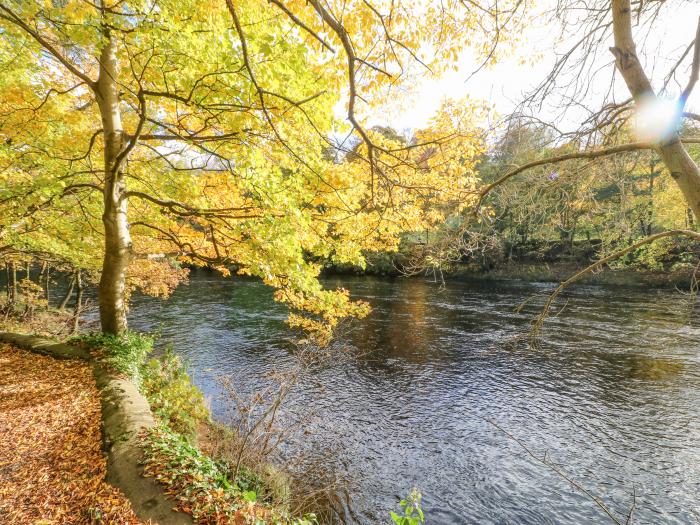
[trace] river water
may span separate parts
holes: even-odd
[[[421,489],[428,524],[583,524],[612,522],[598,506],[558,474],[529,455],[514,439],[520,440],[536,457],[543,457],[619,515],[623,524],[634,502],[634,524],[700,524],[700,317],[689,309],[689,298],[676,291],[578,285],[568,295],[567,308],[546,324],[541,345],[536,351],[512,339],[527,329],[536,307],[516,314],[513,308],[529,296],[549,290],[552,285],[505,281],[497,283],[449,282],[443,287],[418,279],[349,278],[327,279],[328,286],[343,285],[374,308],[368,319],[353,323],[343,337],[347,358],[325,367],[295,389],[283,409],[282,420],[308,415],[302,432],[286,446],[317,454],[346,481],[349,498],[348,523],[366,524],[389,523],[388,513],[413,486]],[[218,377],[228,375],[242,392],[254,392],[264,384],[265,372],[292,362],[284,308],[273,302],[269,289],[254,280],[225,279],[208,272],[193,272],[190,284],[179,288],[168,301],[136,297],[130,315],[133,329],[161,331],[160,344],[169,344],[186,359],[196,383],[210,397],[215,415],[224,416]]]

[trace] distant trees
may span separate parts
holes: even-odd
[[[571,47],[558,50],[551,73],[530,93],[510,120],[507,132],[481,170],[487,181],[479,190],[482,200],[495,206],[496,224],[517,231],[523,241],[531,231],[545,231],[548,226],[560,230],[562,239],[571,241],[578,230],[591,231],[604,241],[605,255],[646,237],[652,242],[658,238],[653,235],[668,227],[681,232],[694,229],[700,207],[700,171],[691,154],[700,137],[692,123],[698,116],[686,110],[685,105],[696,84],[700,67],[700,21],[697,34],[689,34],[687,45],[672,62],[673,69],[655,83],[656,90],[643,68],[633,36],[633,25],[648,33],[673,15],[675,2],[640,2],[632,6],[628,0],[592,3],[575,0],[564,0],[556,3],[549,14],[561,23],[563,38]],[[539,113],[543,106],[568,114],[585,111],[597,97],[602,105],[585,113],[580,128],[574,131],[561,130],[558,123],[544,121]],[[614,78],[607,87],[603,75],[614,67],[630,97],[620,101]],[[671,81],[683,72],[687,75],[674,104],[664,102],[670,91]],[[644,136],[637,135],[635,120],[647,126]],[[653,57],[655,50],[649,48],[646,55]]]
[[[591,4],[578,0],[563,0],[557,3],[552,14],[561,20],[564,31],[575,23],[580,30],[580,36],[575,38],[571,47],[560,52],[551,73],[527,98],[517,119],[539,120],[529,116],[526,110],[558,95],[558,104],[574,106],[579,102],[576,97],[582,97],[594,90],[592,83],[600,77],[587,76],[586,72],[600,66],[599,49],[609,43],[615,66],[631,97],[621,101],[615,99],[614,79],[602,98],[603,106],[587,115],[579,130],[575,132],[561,133],[554,123],[542,123],[562,140],[578,144],[578,150],[566,155],[540,159],[536,162],[536,166],[565,162],[575,159],[599,159],[641,151],[653,151],[659,156],[683,195],[686,202],[697,217],[700,212],[700,173],[696,162],[689,156],[687,144],[700,142],[699,136],[681,136],[681,119],[696,120],[696,115],[684,111],[686,103],[696,84],[700,67],[700,20],[697,34],[688,35],[689,46],[680,54],[673,68],[660,86],[659,93],[667,95],[670,82],[685,66],[687,70],[687,83],[678,96],[675,105],[660,106],[661,100],[642,66],[633,35],[633,21],[639,27],[650,31],[672,14],[674,2],[670,0],[662,2],[639,2],[633,10],[630,0],[619,0]],[[629,128],[638,113],[640,118],[654,121],[648,123],[653,129],[642,138],[630,138]],[[497,185],[533,166],[524,166],[505,175]],[[597,84],[596,88],[599,92],[603,86]]]
[[[558,241],[561,255],[571,254],[574,241],[593,241],[594,245],[588,244],[586,251],[597,250],[604,254],[613,249],[620,248],[663,230],[692,228],[685,206],[676,204],[684,198],[673,180],[662,176],[662,161],[650,150],[641,150],[589,161],[575,158],[553,164],[543,164],[526,170],[508,182],[493,189],[483,202],[489,213],[483,220],[510,250],[536,249],[538,242],[542,249],[553,248],[552,243]],[[479,175],[486,184],[492,182],[511,165],[520,165],[579,151],[578,142],[561,143],[544,127],[529,123],[512,125],[479,166]]]

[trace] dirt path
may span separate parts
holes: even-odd
[[[97,524],[140,524],[128,502],[118,490],[104,482],[106,462],[101,450],[101,418],[99,397],[89,365],[79,360],[61,360],[41,356],[0,342],[0,523],[10,525]]]

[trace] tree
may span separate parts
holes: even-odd
[[[552,14],[561,24],[562,32],[576,28],[575,36],[570,38],[570,47],[558,52],[550,73],[525,99],[516,115],[517,119],[539,123],[554,131],[559,141],[576,145],[573,151],[533,159],[507,171],[480,189],[481,205],[491,192],[521,174],[547,166],[560,165],[577,160],[599,162],[641,154],[653,161],[656,155],[663,163],[666,175],[670,175],[683,201],[670,204],[678,211],[690,209],[696,220],[700,211],[700,172],[697,164],[688,153],[688,145],[700,142],[698,137],[688,133],[688,127],[680,124],[684,120],[698,120],[698,115],[683,110],[697,82],[700,65],[700,22],[694,39],[689,35],[689,44],[674,62],[671,70],[655,90],[643,67],[633,35],[633,20],[637,27],[650,31],[682,3],[669,0],[657,2],[637,2],[634,12],[629,0],[590,3],[577,0],[556,1]],[[554,122],[543,122],[538,113],[546,101],[565,111],[573,107],[584,108],[583,99],[601,88],[598,72],[607,70],[600,55],[601,47],[608,42],[614,44],[609,49],[615,59],[613,67],[621,77],[630,97],[624,100],[615,99],[615,77],[603,92],[601,105],[586,116],[579,129],[572,132],[561,131]],[[588,273],[658,240],[681,236],[697,239],[693,221],[684,229],[677,227],[648,235],[640,240],[634,239],[621,248],[617,247],[583,270],[561,284],[549,298],[535,328],[539,328],[553,301],[562,290]],[[664,124],[639,135],[636,141],[630,141],[630,123],[635,120],[643,123],[646,115],[666,111]],[[688,80],[673,104],[665,104],[662,96],[668,96],[671,80],[685,67],[688,72]],[[635,170],[624,167],[623,172],[629,177]],[[668,215],[669,209],[661,214]]]
[[[278,289],[276,297],[292,307],[291,323],[324,334],[344,316],[365,314],[367,306],[351,301],[344,290],[324,290],[316,278],[321,266],[312,262],[318,256],[362,263],[363,249],[393,249],[400,230],[429,227],[450,207],[458,207],[474,176],[468,168],[455,178],[456,158],[448,159],[445,152],[455,150],[463,161],[480,150],[473,115],[445,110],[438,125],[422,133],[425,143],[399,144],[367,131],[359,105],[365,100],[369,112],[409,79],[415,64],[437,74],[450,65],[461,48],[471,44],[486,61],[496,57],[496,44],[506,40],[505,23],[517,19],[521,2],[501,2],[498,8],[471,2],[438,6],[390,2],[238,2],[230,0],[209,3],[205,11],[197,1],[86,2],[75,0],[47,2],[0,1],[3,62],[0,133],[9,212],[3,214],[2,239],[17,251],[43,242],[51,252],[57,234],[44,227],[48,222],[60,228],[65,252],[99,274],[100,319],[104,332],[119,333],[127,328],[128,293],[134,286],[164,295],[186,277],[179,264],[210,265],[226,273],[232,265]],[[363,142],[356,164],[340,166],[323,157],[328,146],[343,150],[331,137],[342,127],[331,111],[347,88],[347,121]],[[103,250],[93,248],[102,237]],[[435,215],[435,203],[445,208]]]
[[[572,158],[595,159],[632,151],[653,150],[658,154],[683,194],[688,205],[697,217],[700,212],[700,172],[697,165],[688,154],[685,144],[698,142],[697,137],[682,137],[680,124],[671,125],[639,142],[631,142],[609,145],[620,136],[619,130],[629,122],[631,112],[644,113],[648,107],[658,105],[660,100],[641,64],[632,32],[632,19],[636,19],[639,26],[650,30],[662,15],[663,8],[668,12],[673,8],[673,1],[640,3],[634,13],[629,0],[616,0],[611,3],[603,2],[592,6],[578,0],[564,0],[556,4],[555,14],[562,22],[564,28],[570,28],[575,18],[584,35],[576,39],[571,47],[560,53],[550,74],[526,99],[523,109],[539,104],[561,90],[566,98],[573,100],[589,92],[593,78],[584,81],[585,73],[597,64],[599,47],[612,35],[614,45],[609,49],[615,58],[615,65],[632,97],[623,101],[608,98],[614,91],[608,90],[602,107],[587,117],[579,130],[573,133],[561,133],[562,136],[576,137],[584,147],[579,152],[534,162],[535,166],[566,161]],[[697,33],[664,81],[661,91],[665,92],[669,84],[669,80],[688,57],[692,60],[687,84],[678,97],[675,112],[677,117],[696,118],[693,113],[682,113],[696,83],[700,66],[700,22]],[[559,81],[567,67],[574,64],[580,69],[573,79]],[[526,165],[506,174],[502,182],[519,173],[534,166]],[[500,182],[484,189],[488,192]]]

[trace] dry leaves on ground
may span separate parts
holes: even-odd
[[[128,501],[119,490],[105,482],[106,460],[101,450],[101,417],[99,397],[88,363],[75,360],[58,360],[28,352],[6,344],[0,344],[0,523],[10,525],[97,524],[140,524]]]

